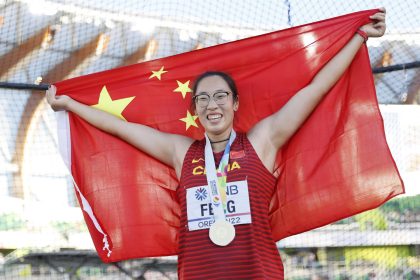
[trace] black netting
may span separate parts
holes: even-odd
[[[372,68],[382,72],[374,75],[377,93],[384,119],[388,142],[406,185],[408,196],[395,199],[379,208],[310,232],[283,240],[279,244],[288,279],[420,279],[420,204],[418,192],[420,179],[420,110],[418,105],[420,101],[420,2],[416,0],[398,1],[344,1],[330,0],[312,1],[306,0],[230,1],[168,0],[164,1],[124,0],[89,1],[71,0],[24,0],[18,1],[0,0],[0,279],[70,279],[118,279],[139,277],[151,261],[128,261],[121,265],[131,276],[116,267],[90,262],[81,262],[86,255],[67,253],[71,257],[64,260],[62,255],[47,255],[50,264],[40,257],[35,262],[30,252],[55,252],[61,248],[92,249],[92,244],[76,201],[71,179],[57,151],[56,122],[53,112],[46,105],[42,91],[19,89],[24,84],[48,83],[139,62],[176,54],[361,10],[386,6],[388,27],[385,37],[367,40]],[[164,260],[156,261],[144,276],[148,279],[175,278],[176,260],[172,259],[167,267]]]

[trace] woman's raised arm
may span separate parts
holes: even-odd
[[[257,123],[254,128],[249,131],[248,136],[256,151],[262,161],[269,170],[273,170],[276,153],[272,152],[278,150],[283,144],[287,142],[290,138],[299,128],[326,94],[343,74],[350,64],[364,41],[364,37],[356,33],[351,40],[319,71],[309,85],[303,88],[294,95],[279,111]],[[374,22],[365,25],[360,28],[368,37],[379,37],[383,35],[385,31],[385,9],[381,8],[379,12],[370,17]]]
[[[179,179],[183,160],[187,151],[193,140],[187,137],[175,134],[165,133],[144,125],[128,122],[116,117],[111,114],[83,104],[65,95],[56,96],[56,86],[51,86],[46,93],[47,100],[54,111],[66,110],[74,113],[79,116],[92,125],[127,142],[142,151],[170,166],[174,168]]]

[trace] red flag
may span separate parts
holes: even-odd
[[[235,117],[235,131],[247,131],[261,119],[277,111],[300,89],[309,83],[318,71],[350,40],[358,28],[369,21],[369,16],[378,10],[369,10],[237,41],[187,53],[67,80],[56,84],[59,94],[66,94],[85,104],[116,108],[114,113],[131,122],[138,122],[166,132],[182,134],[198,139],[203,138],[203,130],[190,109],[191,89],[194,77],[208,70],[224,71],[232,75],[238,86],[240,105]],[[382,120],[378,107],[367,49],[363,46],[348,69],[296,134],[278,153],[278,177],[277,190],[273,195],[270,219],[275,240],[318,227],[380,205],[395,195],[403,193],[403,184],[386,143]],[[85,219],[99,255],[106,262],[149,256],[173,255],[177,253],[177,234],[180,212],[175,193],[178,182],[172,169],[113,136],[104,133],[88,124],[75,115],[69,113],[71,137],[71,171],[84,199]],[[103,249],[104,237],[101,231],[105,234],[111,253]]]

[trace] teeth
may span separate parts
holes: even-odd
[[[216,115],[209,115],[208,118],[210,120],[218,119],[222,117],[221,116],[220,114]]]

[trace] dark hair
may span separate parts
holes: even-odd
[[[207,77],[214,76],[218,76],[222,78],[228,85],[232,93],[233,99],[235,103],[238,99],[238,93],[236,85],[232,77],[228,74],[224,72],[218,71],[206,71],[197,77],[194,82],[193,87],[193,92],[191,102],[191,108],[195,110],[195,106],[194,97],[196,93],[198,85],[200,81]]]

